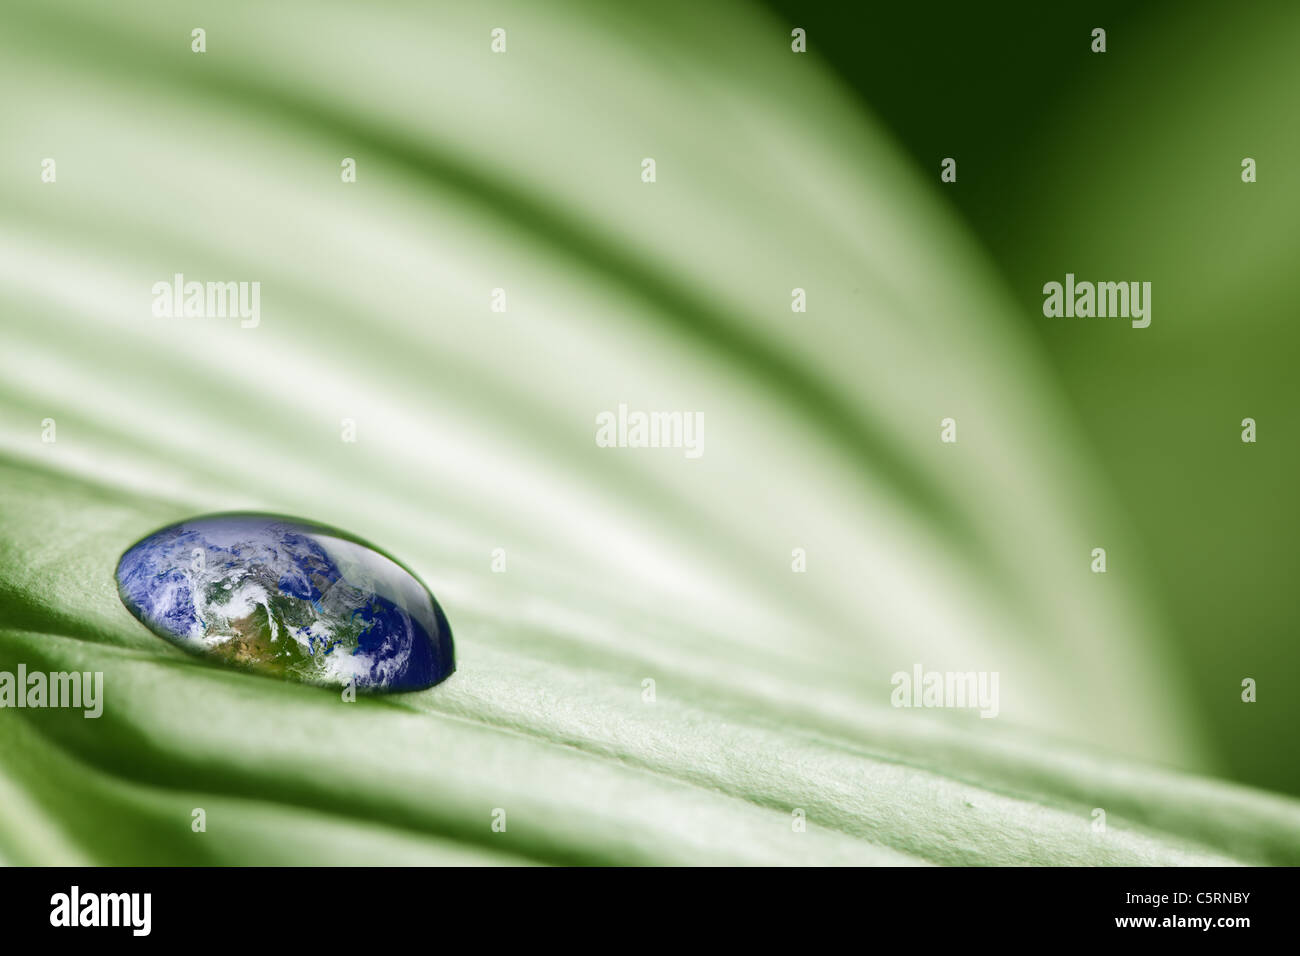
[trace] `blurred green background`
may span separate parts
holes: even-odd
[[[11,862],[192,863],[503,862],[618,863],[1296,863],[1300,858],[1290,647],[1295,395],[1286,277],[1296,256],[1293,90],[1296,14],[1280,5],[1235,20],[1206,8],[1054,5],[1036,13],[668,2],[642,8],[590,3],[137,3],[6,3],[0,18],[0,668],[103,669],[107,697],[100,721],[61,711],[0,711],[0,857]],[[122,550],[164,523],[227,508],[294,513],[368,538],[416,570],[445,607],[457,640],[458,673],[429,692],[358,700],[207,666],[145,632],[118,601],[111,573]],[[1153,282],[1153,325],[1041,317],[1041,285],[1065,274]],[[1000,717],[890,708],[891,674],[913,668],[1000,672]],[[596,447],[595,417],[620,405],[704,413],[704,454]],[[151,287],[179,272],[196,281],[260,281],[261,323],[153,317]],[[1108,28],[1108,53],[1088,53],[1089,31]],[[958,183],[939,183],[942,157],[958,159]],[[1242,677],[1259,680],[1259,702],[1240,703]],[[1240,183],[1245,155],[1259,160],[1260,182]],[[1108,574],[1089,572],[1093,547],[1108,549]],[[1239,442],[1245,416],[1259,421],[1259,443]],[[793,27],[808,30],[809,53],[790,52]],[[938,441],[946,417],[958,420],[958,444]],[[208,809],[208,833],[190,830],[192,808]],[[206,29],[207,53],[191,52],[192,28]],[[57,160],[57,182],[41,182],[42,159]]]
[[[942,157],[959,158],[959,182],[937,186],[979,239],[1023,308],[1025,323],[1049,359],[1116,501],[1135,531],[1141,550],[1109,557],[1120,574],[1141,566],[1175,635],[1174,674],[1195,689],[1198,717],[1230,776],[1262,786],[1300,793],[1300,760],[1287,738],[1300,723],[1300,700],[1287,689],[1299,669],[1295,642],[1300,428],[1294,271],[1300,256],[1300,135],[1295,98],[1300,10],[1294,3],[1130,3],[1101,1],[1042,4],[930,4],[922,11],[825,3],[774,3],[786,18],[806,25],[837,72],[892,131],[918,168],[936,175]],[[1082,279],[1151,279],[1157,319],[1140,333],[1121,322],[1043,319],[1041,285],[1069,271]],[[1244,675],[1273,686],[1254,706],[1242,707],[1237,690]],[[1254,417],[1264,437],[1255,445],[1240,444],[1241,419]],[[1240,181],[1242,158],[1253,157],[1262,171],[1254,185]],[[1090,51],[1094,27],[1107,29],[1107,53]]]

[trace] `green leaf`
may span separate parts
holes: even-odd
[[[695,32],[692,4],[658,4],[652,13],[510,5],[510,52],[494,58],[481,16],[448,9],[433,26],[416,5],[230,4],[209,16],[209,54],[189,53],[190,14],[160,2],[120,9],[66,0],[4,10],[0,84],[43,91],[11,103],[12,155],[58,155],[58,184],[0,178],[0,669],[103,671],[105,713],[29,709],[0,711],[0,854],[14,863],[340,863],[344,862],[1129,864],[1298,863],[1300,804],[1192,774],[1211,770],[1140,577],[1088,574],[1088,548],[1127,538],[1122,518],[1098,490],[1065,404],[989,264],[817,60],[790,56],[782,27],[744,6],[718,8],[726,45]],[[161,524],[233,507],[286,512],[342,527],[391,552],[423,576],[448,613],[460,658],[454,678],[424,693],[357,700],[204,664],[151,635],[119,604],[112,576],[120,552]],[[619,405],[704,412],[706,454],[596,447],[594,416]],[[1000,673],[1000,716],[891,708],[891,674],[913,667]],[[150,289],[180,272],[197,281],[261,281],[261,323],[153,317]],[[343,156],[358,158],[358,183],[338,181]],[[957,418],[959,443],[939,443],[939,422]],[[793,288],[808,289],[809,312],[790,312]],[[495,287],[508,290],[508,313],[487,309]],[[657,158],[658,182],[639,181],[645,155]],[[792,549],[807,550],[808,573],[791,573]],[[343,418],[357,422],[358,442],[340,441]],[[491,572],[493,549],[506,550],[507,573]],[[193,809],[206,810],[207,832],[191,831]]]

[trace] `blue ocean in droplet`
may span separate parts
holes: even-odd
[[[404,691],[423,689],[445,680],[455,669],[451,630],[437,600],[409,570],[359,539],[330,527],[274,515],[239,513],[199,517],[164,528],[138,542],[123,554],[117,569],[118,591],[127,609],[153,632],[189,651],[243,669],[322,686],[354,686],[359,690]]]

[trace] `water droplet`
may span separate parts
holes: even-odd
[[[117,567],[118,591],[127,609],[153,632],[192,652],[249,670],[322,686],[354,686],[358,689],[400,691],[423,689],[445,680],[455,669],[451,630],[441,609],[426,587],[405,567],[355,537],[329,527],[276,515],[235,513],[199,517],[163,528],[125,551]]]

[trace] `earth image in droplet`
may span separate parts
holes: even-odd
[[[441,609],[426,587],[405,567],[361,541],[336,529],[282,516],[244,513],[202,516],[164,528],[135,544],[122,556],[117,569],[118,591],[127,609],[153,632],[192,652],[239,668],[322,686],[354,686],[361,690],[400,691],[424,689],[446,679],[455,669],[451,630]]]

